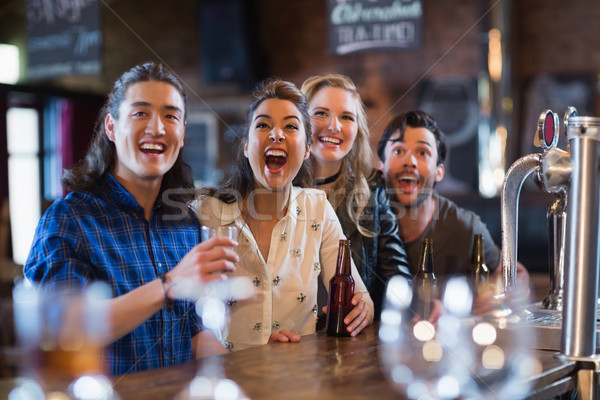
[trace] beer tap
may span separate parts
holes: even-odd
[[[561,274],[564,275],[562,310],[562,319],[556,321],[560,328],[540,326],[541,330],[560,333],[560,356],[568,360],[577,362],[577,381],[578,399],[595,399],[600,395],[598,381],[600,370],[600,355],[596,354],[599,333],[598,324],[598,283],[600,272],[600,119],[596,117],[579,116],[574,108],[569,108],[565,114],[564,121],[568,146],[567,151],[556,148],[558,120],[556,114],[549,110],[543,112],[540,117],[536,140],[543,149],[543,154],[531,154],[518,159],[507,172],[502,191],[502,262],[505,294],[516,283],[517,203],[523,180],[534,171],[543,191],[556,194],[558,203],[549,212],[551,235],[551,270],[554,270],[551,295],[560,294]],[[554,299],[550,298],[546,303],[551,307]]]
[[[564,268],[565,260],[565,243],[567,210],[567,185],[570,174],[570,164],[568,157],[568,153],[560,151],[559,156],[545,159],[540,172],[537,177],[541,187],[545,192],[556,194],[556,200],[547,210],[549,255],[548,259],[550,280],[550,289],[548,294],[541,303],[541,309],[562,311],[563,305]],[[563,120],[566,135],[569,117],[579,115],[574,107],[569,107],[565,112]],[[545,144],[542,137],[546,135],[543,128],[540,124],[545,112],[541,116],[538,125],[538,141]],[[554,138],[552,147],[556,147],[558,140],[558,133]],[[551,170],[559,171],[551,177]]]
[[[534,144],[544,150],[542,154],[534,153],[519,158],[508,170],[503,184],[501,201],[502,213],[502,261],[504,289],[505,293],[511,290],[516,283],[518,229],[518,202],[522,186],[525,180],[530,174],[534,173],[544,190],[549,193],[554,193],[563,191],[569,176],[570,168],[569,154],[557,148],[559,119],[557,115],[550,110],[545,110],[540,114],[536,134],[534,138]]]

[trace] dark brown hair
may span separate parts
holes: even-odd
[[[403,141],[405,131],[407,126],[414,128],[423,127],[432,132],[435,138],[438,156],[437,165],[444,164],[447,151],[446,139],[444,134],[438,127],[436,120],[433,116],[424,111],[418,110],[403,113],[397,116],[387,125],[378,143],[377,152],[381,162],[385,162],[385,148],[387,143],[395,132],[399,130],[399,137],[392,141]]]

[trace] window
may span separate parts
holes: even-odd
[[[10,84],[14,84],[18,82],[19,78],[19,51],[18,47],[14,45],[4,44],[0,44],[0,60],[3,60],[0,64],[0,83]]]
[[[9,200],[13,259],[16,264],[24,264],[28,255],[34,232],[40,217],[41,209],[39,145],[39,118],[38,111],[32,108],[24,108],[14,107],[7,110],[7,137]]]

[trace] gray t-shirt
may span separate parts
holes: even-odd
[[[420,237],[410,242],[405,242],[405,247],[410,265],[411,273],[415,274],[419,264],[422,238],[433,238],[433,256],[434,272],[437,278],[455,274],[464,274],[469,266],[475,234],[483,234],[486,264],[491,272],[497,268],[500,260],[500,250],[495,244],[486,226],[477,214],[471,211],[461,208],[449,199],[434,193],[433,198],[436,203],[436,211],[432,220]]]

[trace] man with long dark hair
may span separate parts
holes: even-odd
[[[149,62],[126,71],[116,82],[99,116],[91,145],[83,162],[65,173],[62,182],[70,194],[52,205],[40,220],[29,257],[24,268],[25,276],[45,288],[62,287],[80,290],[93,281],[102,281],[111,285],[113,297],[109,302],[110,334],[106,341],[110,345],[105,354],[113,375],[176,364],[200,355],[196,350],[211,348],[215,351],[225,350],[204,331],[192,303],[177,299],[177,282],[181,280],[202,282],[221,278],[223,271],[233,270],[238,258],[232,248],[238,243],[226,238],[215,238],[199,244],[199,223],[194,212],[188,212],[190,202],[195,195],[190,168],[181,158],[186,122],[186,96],[180,81],[173,73],[161,65]],[[207,341],[213,341],[215,347],[207,346]]]

